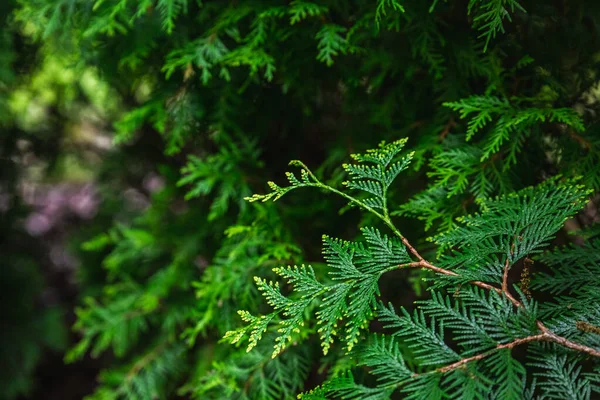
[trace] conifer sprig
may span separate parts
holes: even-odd
[[[255,278],[258,288],[275,312],[262,316],[254,316],[246,311],[239,311],[240,315],[247,325],[237,330],[226,333],[225,339],[232,343],[238,343],[247,336],[249,342],[247,350],[254,348],[272,323],[278,326],[279,335],[276,340],[273,357],[282,352],[295,334],[300,333],[300,328],[305,325],[307,313],[311,313],[317,303],[315,314],[323,351],[327,354],[336,337],[340,337],[346,344],[348,352],[354,347],[361,332],[372,318],[376,307],[376,297],[379,292],[377,282],[383,274],[410,260],[405,248],[398,239],[389,238],[373,228],[363,228],[363,233],[366,244],[349,242],[323,236],[323,253],[331,270],[329,274],[331,282],[319,282],[311,266],[276,267],[273,271],[293,287],[296,297],[282,295],[278,282],[267,281],[259,277]],[[340,327],[340,322],[345,318],[347,322]]]
[[[371,197],[359,198],[321,182],[305,164],[298,160],[291,161],[289,165],[301,167],[301,176],[299,180],[292,172],[285,172],[290,185],[282,187],[271,181],[267,182],[272,191],[267,194],[255,194],[245,199],[250,202],[259,201],[265,202],[271,200],[276,201],[292,190],[303,187],[316,187],[334,193],[347,199],[350,205],[356,205],[380,218],[398,237],[403,237],[391,221],[387,200],[387,193],[390,186],[401,172],[407,169],[414,155],[414,151],[401,156],[402,151],[408,139],[404,138],[390,143],[381,142],[377,148],[368,150],[363,154],[352,154],[351,156],[358,164],[343,164],[343,168],[350,175],[350,180],[343,182],[344,187],[361,191]]]
[[[363,229],[369,250],[361,244],[323,238],[326,245],[323,252],[328,263],[332,284],[317,284],[313,269],[280,269],[275,271],[294,286],[290,296],[282,296],[276,283],[257,280],[268,302],[287,317],[280,324],[280,343],[290,339],[292,331],[305,321],[299,317],[313,301],[320,302],[317,318],[322,326],[319,330],[325,353],[333,343],[337,321],[346,318],[345,337],[347,350],[356,352],[364,365],[371,367],[380,384],[376,389],[353,384],[353,378],[334,379],[317,390],[307,393],[306,398],[335,394],[358,398],[366,395],[384,399],[396,388],[406,392],[410,398],[428,398],[436,392],[447,393],[459,389],[476,397],[486,392],[485,385],[472,384],[469,374],[494,386],[495,394],[504,398],[520,398],[526,390],[524,367],[509,354],[517,346],[550,343],[593,357],[600,357],[600,346],[582,335],[576,340],[573,334],[562,335],[557,321],[550,320],[551,328],[543,322],[538,305],[510,283],[509,276],[513,265],[522,258],[541,252],[566,220],[582,208],[591,192],[574,179],[566,180],[556,177],[536,187],[527,188],[514,194],[479,201],[481,212],[461,218],[455,228],[433,238],[440,247],[457,249],[433,262],[426,259],[395,226],[387,211],[387,188],[409,163],[412,153],[394,162],[406,141],[400,140],[352,157],[359,163],[343,165],[351,178],[344,186],[369,194],[367,199],[358,198],[324,184],[301,162],[293,162],[303,168],[300,180],[288,173],[290,185],[282,188],[270,182],[273,192],[266,195],[255,195],[247,200],[276,200],[291,190],[309,185],[338,194],[381,219],[397,237],[387,238],[374,228]],[[431,300],[419,301],[419,309],[412,313],[403,308],[399,316],[391,306],[376,303],[378,277],[389,270],[420,267],[435,274]],[[408,346],[410,355],[423,371],[407,370],[404,352],[400,352],[392,339],[381,338],[352,350],[372,312]],[[276,318],[254,317],[249,326],[228,334],[237,341],[250,331],[251,346],[259,339],[252,332],[268,330],[262,321]],[[447,344],[444,334],[451,332],[459,350]],[[571,328],[595,326],[579,315],[581,321]],[[448,298],[440,291],[455,287],[455,299]],[[490,380],[492,376],[503,376],[501,383]],[[283,348],[276,343],[274,356]],[[587,336],[595,330],[580,329]],[[396,367],[384,367],[383,359]],[[303,296],[294,298],[294,292]]]

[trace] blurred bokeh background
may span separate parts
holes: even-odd
[[[152,195],[164,186],[164,180],[155,170],[157,162],[164,159],[159,139],[140,150],[141,159],[125,157],[127,150],[115,147],[113,122],[121,116],[123,99],[99,75],[98,71],[50,45],[39,39],[43,29],[33,21],[19,20],[17,1],[2,1],[0,5],[1,30],[0,35],[0,263],[2,271],[0,282],[0,349],[0,399],[79,399],[94,391],[103,359],[87,357],[74,364],[64,364],[64,352],[79,338],[70,330],[76,320],[75,309],[84,295],[97,293],[103,277],[100,258],[86,263],[90,268],[80,269],[89,253],[82,253],[81,243],[98,233],[106,231],[120,212],[125,219],[148,207]],[[19,9],[35,6],[34,2]]]

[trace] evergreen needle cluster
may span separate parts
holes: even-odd
[[[510,399],[535,398],[536,389],[543,398],[589,398],[592,391],[598,391],[600,356],[598,311],[582,304],[599,304],[597,278],[591,278],[589,266],[598,264],[593,242],[586,248],[573,248],[555,253],[543,252],[563,223],[584,207],[592,192],[575,179],[554,178],[511,194],[479,201],[480,212],[460,218],[457,226],[431,239],[444,251],[434,261],[426,260],[397,228],[389,217],[385,193],[399,173],[408,166],[413,153],[398,158],[406,140],[400,140],[351,157],[360,163],[343,165],[351,178],[344,186],[376,196],[362,199],[322,183],[300,161],[302,181],[288,172],[289,186],[281,187],[270,182],[271,194],[250,196],[249,201],[277,199],[294,189],[311,186],[340,195],[355,205],[379,218],[394,235],[390,238],[371,227],[363,228],[364,242],[348,242],[324,236],[323,254],[327,262],[330,284],[319,283],[311,266],[277,268],[273,271],[292,286],[288,296],[282,294],[278,283],[255,278],[259,289],[275,311],[269,315],[253,316],[246,311],[239,311],[247,325],[224,336],[234,344],[248,336],[250,352],[272,323],[278,325],[273,356],[277,356],[310,319],[315,319],[323,350],[326,355],[336,338],[344,343],[345,350],[357,359],[357,366],[366,366],[377,382],[375,387],[364,387],[349,374],[335,376],[300,398],[317,399],[328,397],[386,399],[397,390],[414,399],[447,398],[487,398]],[[430,299],[418,301],[415,310],[402,308],[398,311],[378,300],[378,282],[384,273],[403,268],[421,268],[432,272]],[[540,260],[555,267],[554,276],[537,275],[534,281],[539,289],[570,292],[570,298],[540,305],[508,279],[518,260],[538,256]],[[391,333],[381,334],[369,332],[369,322],[375,315]],[[512,348],[527,347],[524,361],[512,357]],[[583,361],[596,366],[595,372],[581,373]],[[358,337],[364,338],[356,349]],[[315,317],[307,317],[316,308]],[[556,310],[567,306],[568,312]]]
[[[14,399],[35,390],[35,372],[47,351],[65,352],[64,362],[98,368],[86,400],[191,399],[275,400],[286,399],[593,399],[600,396],[600,74],[600,2],[593,0],[548,1],[540,0],[221,0],[2,0],[0,9],[0,228],[6,240],[0,244],[7,309],[1,316],[11,328],[0,332],[2,347],[0,397]],[[37,180],[52,183],[61,180],[94,181],[99,207],[75,232],[71,225],[57,234],[78,262],[71,281],[77,295],[70,346],[59,310],[39,307],[44,276],[33,250],[49,244],[22,231],[27,211],[22,188]],[[23,249],[22,236],[37,244]],[[290,159],[293,171],[281,174]]]

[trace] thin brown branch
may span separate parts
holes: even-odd
[[[550,341],[554,342],[570,349],[585,353],[595,357],[600,357],[600,351],[591,347],[576,343],[558,335],[548,330],[547,334],[550,338]]]
[[[402,264],[397,267],[401,269],[404,268],[423,268],[423,264],[419,261],[418,262],[414,262]]]
[[[442,274],[452,276],[458,276],[458,274],[452,271],[441,268],[434,265],[425,260],[421,260],[420,263],[422,267]]]
[[[510,267],[510,259],[507,257],[504,267],[503,276],[502,286],[502,290],[506,293],[508,293],[508,275]]]
[[[420,127],[423,125],[424,125],[425,121],[421,120],[416,120],[416,121],[410,124],[408,128],[412,130]]]
[[[165,348],[168,342],[163,342],[141,358],[134,364],[128,372],[125,378],[128,381],[132,380],[141,370],[147,367],[150,363],[156,359]]]
[[[403,235],[401,239],[403,243],[407,248],[410,252],[412,254],[420,261],[424,261],[424,259],[418,252],[409,242]]]
[[[578,134],[572,129],[571,128],[568,132],[569,136],[576,141],[584,148],[589,151],[592,147],[592,143],[590,142],[586,139]]]
[[[595,357],[600,357],[600,350],[587,346],[571,341],[566,338],[560,336],[549,330],[541,321],[537,321],[537,326],[544,334],[548,336],[548,340],[574,350],[586,353]]]
[[[504,349],[511,349],[516,346],[534,341],[549,340],[548,336],[544,333],[538,335],[517,339],[512,342],[496,346],[495,348],[487,352],[483,353],[470,357],[461,359],[461,360],[449,365],[439,368],[435,370],[436,372],[445,373],[461,367],[465,365],[470,362],[479,360],[484,358],[490,355],[499,350]]]
[[[519,307],[522,305],[510,292],[508,286],[508,277],[510,269],[510,259],[511,258],[507,257],[504,267],[503,275],[502,288],[502,292],[515,306]],[[510,249],[511,256],[513,252],[514,242]]]
[[[451,276],[458,276],[458,274],[452,271],[438,267],[434,265],[423,259],[421,261],[413,262],[399,265],[398,268],[419,268],[428,269],[441,274]],[[482,288],[488,290],[492,290],[500,294],[504,293],[503,290],[487,283],[479,281],[471,281],[470,283],[474,285]],[[509,294],[507,297],[515,306],[520,307],[521,303]]]
[[[451,117],[444,127],[439,136],[440,140],[444,140],[449,133],[452,128],[456,127],[456,123],[454,119],[454,117]]]
[[[461,367],[469,362],[481,359],[500,349],[507,348],[511,348],[524,343],[543,340],[553,342],[574,350],[586,353],[595,357],[600,357],[600,350],[571,341],[549,330],[539,319],[536,323],[542,333],[537,335],[522,338],[506,344],[500,345],[488,352],[465,358],[457,362],[444,367],[438,368],[437,372],[446,372]],[[399,269],[407,267],[428,269],[438,273],[450,276],[459,276],[456,272],[435,266],[423,258],[404,236],[402,241],[408,249],[419,261],[398,265]],[[477,281],[470,281],[471,284],[488,290],[492,290],[507,297],[516,307],[523,307],[522,303],[513,297],[508,290],[508,265],[509,263],[508,258],[504,270],[502,288],[498,288],[485,282]]]
[[[517,339],[509,343],[499,345],[492,349],[486,352],[462,359],[452,364],[436,369],[434,372],[445,373],[464,366],[465,365],[470,362],[480,360],[488,356],[501,349],[511,349],[519,345],[536,341],[547,341],[556,343],[568,348],[589,354],[593,356],[600,357],[600,351],[590,347],[573,342],[552,332],[540,322],[538,321],[538,326],[542,332],[541,334],[530,336],[523,338]]]

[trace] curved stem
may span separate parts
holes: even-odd
[[[384,205],[384,215],[363,202],[353,197],[319,181],[306,165],[298,160],[295,163],[305,169],[314,182],[311,186],[315,186],[339,195],[356,204],[375,215],[385,223],[391,230],[394,234],[398,236],[411,254],[419,261],[399,265],[398,268],[413,267],[428,269],[441,274],[452,276],[459,276],[456,272],[436,266],[423,258],[420,254],[400,232],[393,223],[386,212],[387,208],[387,204]],[[450,371],[460,367],[472,361],[478,360],[488,356],[498,350],[506,348],[510,349],[518,345],[535,341],[548,341],[556,343],[573,350],[583,352],[595,357],[600,357],[600,350],[576,343],[558,335],[547,328],[540,320],[535,322],[542,333],[540,334],[518,339],[506,344],[499,345],[487,352],[463,359],[457,362],[444,367],[439,368],[434,371],[442,373]],[[522,303],[512,296],[508,290],[508,282],[509,260],[507,259],[503,275],[502,287],[498,288],[485,282],[477,281],[470,281],[471,284],[489,290],[494,291],[506,297],[515,307],[523,307]]]
[[[524,343],[543,340],[553,342],[576,351],[583,352],[595,357],[600,357],[600,350],[574,342],[553,332],[537,319],[536,324],[542,333],[540,334],[519,339],[507,344],[497,346],[492,351],[504,348],[511,348],[517,345]],[[455,272],[438,267],[423,259],[413,247],[407,244],[412,253],[421,258],[419,262],[413,262],[399,265],[398,268],[412,267],[428,269],[441,274],[452,276],[459,276]],[[521,307],[524,305],[513,297],[504,287],[506,286],[503,281],[503,288],[499,288],[481,281],[470,281],[471,284],[488,290],[492,290],[504,296],[513,303],[516,307]],[[434,371],[441,372],[446,372],[459,367],[469,362],[483,358],[492,353],[486,352],[478,355],[466,358],[448,366],[440,368]],[[402,240],[407,242],[409,240]]]
[[[383,197],[384,201],[383,214],[356,198],[330,186],[321,182],[307,166],[302,162],[298,160],[294,160],[291,164],[299,166],[304,169],[314,182],[310,186],[318,187],[336,194],[363,208],[376,216],[384,222],[391,230],[395,235],[402,239],[405,245],[409,244],[407,243],[404,237],[391,220],[387,207],[387,202],[386,198],[387,192],[384,188],[384,195]],[[416,250],[413,254],[421,260],[424,258],[416,255]]]
[[[464,358],[454,363],[434,370],[434,372],[445,373],[461,367],[465,365],[470,362],[479,360],[484,358],[495,353],[496,351],[504,349],[511,349],[516,346],[534,341],[548,340],[547,335],[543,333],[544,334],[540,334],[523,338],[517,339],[511,342],[505,344],[499,345],[493,349],[487,352],[478,354],[470,357]]]

